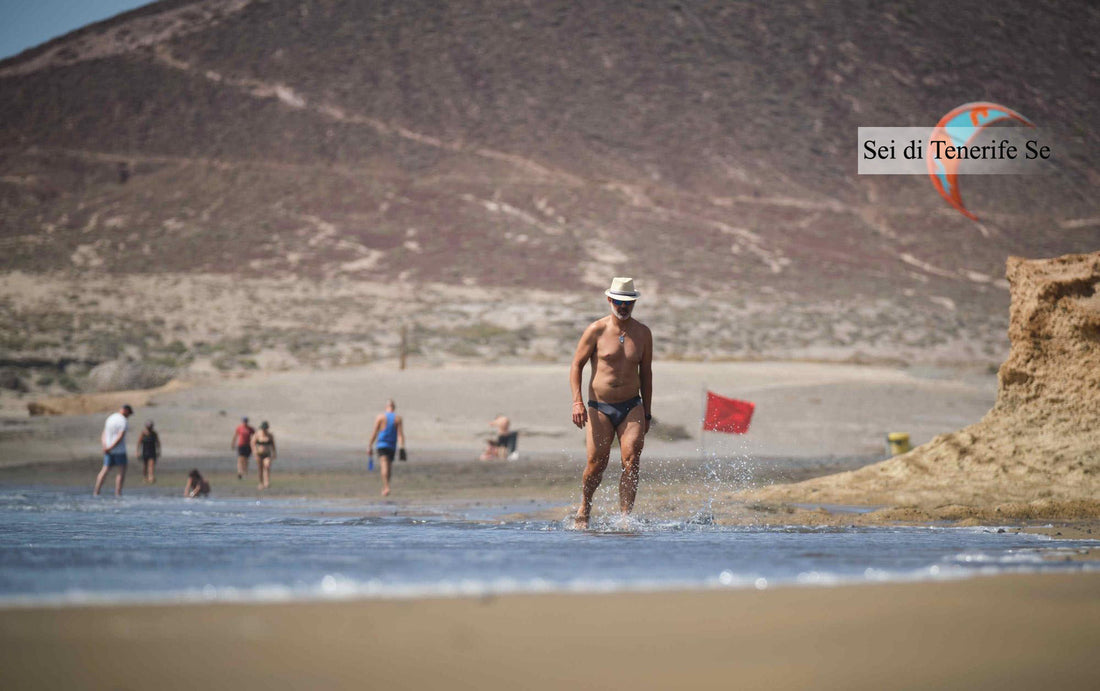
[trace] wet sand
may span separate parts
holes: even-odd
[[[267,491],[258,491],[255,464],[250,463],[247,477],[237,478],[233,459],[190,458],[165,460],[157,465],[155,485],[143,483],[141,463],[130,461],[127,472],[123,496],[135,497],[181,493],[189,470],[196,466],[211,484],[213,497],[339,498],[359,500],[365,505],[380,503],[395,507],[442,506],[477,500],[485,503],[526,501],[569,504],[578,500],[584,461],[549,453],[528,454],[516,462],[479,461],[433,452],[429,457],[394,463],[392,478],[394,493],[383,501],[377,459],[375,471],[367,471],[364,457],[328,458],[320,469],[303,460],[273,463],[271,486]],[[793,481],[861,465],[868,459],[832,459],[811,463],[781,459],[758,459],[746,464],[713,464],[693,459],[644,459],[637,510],[646,515],[674,516],[678,507],[686,517],[706,505],[729,503],[727,494],[747,486]],[[102,463],[97,459],[0,467],[0,484],[12,486],[47,485],[89,489]],[[612,495],[617,491],[619,469],[611,462],[600,491],[609,508],[618,502]]]
[[[7,688],[325,688],[556,689],[564,687],[654,689],[685,688],[827,688],[1090,689],[1100,674],[1100,574],[1016,575],[938,583],[649,594],[508,596],[495,598],[245,605],[201,605],[20,609],[4,611],[0,619],[0,673]]]
[[[515,462],[486,462],[465,460],[459,453],[395,463],[392,495],[382,498],[379,471],[367,472],[360,457],[331,459],[319,469],[302,462],[291,470],[276,462],[269,490],[258,491],[254,463],[247,478],[238,481],[230,459],[177,459],[159,464],[156,485],[143,484],[139,464],[131,463],[124,489],[124,497],[181,495],[189,468],[197,465],[211,484],[213,497],[336,499],[355,515],[452,515],[465,518],[472,512],[491,516],[493,520],[564,521],[574,513],[579,499],[583,461],[546,454],[530,454]],[[746,488],[791,482],[845,469],[868,461],[855,458],[810,463],[796,459],[756,459],[749,464],[709,464],[699,459],[650,459],[644,462],[634,515],[644,520],[705,522],[720,525],[920,525],[999,526],[1045,533],[1055,537],[1100,538],[1100,523],[1093,503],[1080,507],[1050,503],[1045,513],[1033,505],[1021,505],[1017,514],[1009,510],[1013,505],[920,507],[850,506],[814,503],[811,497],[795,504],[758,501]],[[100,462],[87,460],[0,467],[0,486],[62,486],[90,492]],[[618,514],[618,468],[611,462],[594,500],[593,519]],[[114,489],[110,477],[104,488],[105,501]]]

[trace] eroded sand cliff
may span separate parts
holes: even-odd
[[[754,492],[752,497],[768,500],[920,507],[947,518],[991,512],[1016,517],[1095,514],[1100,507],[1100,367],[1100,252],[1039,260],[1009,259],[1006,273],[1012,290],[1009,332],[1012,352],[1000,368],[997,402],[981,421],[955,432],[942,435],[904,455],[851,472],[824,477],[797,484],[768,487]]]

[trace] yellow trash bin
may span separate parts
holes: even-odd
[[[890,455],[894,456],[906,453],[911,450],[909,434],[900,432],[892,432],[887,435],[887,450]]]

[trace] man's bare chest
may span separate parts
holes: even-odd
[[[642,347],[630,333],[614,329],[607,329],[597,340],[594,356],[595,361],[615,369],[640,364],[642,356]]]

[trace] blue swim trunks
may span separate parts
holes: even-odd
[[[117,466],[127,466],[127,456],[124,450],[120,452],[109,452],[104,454],[104,466],[108,467]]]
[[[625,420],[633,408],[642,403],[644,401],[640,395],[631,399],[616,403],[608,403],[595,401],[590,399],[587,406],[595,408],[601,413],[607,416],[613,428],[617,429]]]

